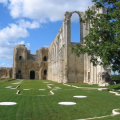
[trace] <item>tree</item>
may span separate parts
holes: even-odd
[[[107,9],[107,13],[105,14],[96,14],[96,11],[88,10],[86,12],[86,18],[84,19],[80,18],[80,22],[86,23],[84,22],[89,21],[92,26],[89,31],[89,34],[84,38],[85,40],[86,41],[82,44],[76,44],[76,46],[72,48],[72,52],[73,52],[77,55],[88,53],[87,54],[92,57],[91,58],[90,60],[93,64],[95,66],[99,64],[103,66],[104,67],[107,65],[111,65],[112,70],[120,72],[120,0],[93,0],[91,1],[95,3],[97,9],[102,7],[106,7]],[[101,61],[98,60],[98,57],[100,57]]]

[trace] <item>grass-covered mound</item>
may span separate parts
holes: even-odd
[[[24,81],[18,80],[13,80],[15,81],[11,81],[0,84],[0,102],[15,102],[18,104],[11,106],[4,106],[0,105],[0,111],[1,109],[0,116],[0,120],[70,120],[88,118],[110,115],[112,114],[112,110],[120,108],[120,96],[116,96],[113,94],[109,93],[109,91],[99,91],[96,89],[84,89],[63,85],[63,84],[50,81],[46,80],[22,80]],[[70,85],[75,85],[81,87],[92,87],[90,88],[98,87],[97,85],[93,85],[93,86],[85,84],[75,83],[70,83]],[[101,119],[108,120],[120,120],[120,115],[119,115],[112,117],[103,118]],[[77,104],[75,105],[61,105],[57,104],[60,102],[74,102]],[[20,87],[16,89],[5,88],[5,87],[10,86],[12,86],[12,88],[17,88],[15,87],[19,84],[11,84],[14,83],[19,83]],[[75,95],[80,95],[87,96],[87,98],[75,98],[72,96],[77,96]],[[120,84],[112,86],[109,87],[112,88],[110,89],[115,88],[120,86]],[[16,94],[17,90],[21,90],[20,94]],[[54,95],[50,95],[50,91],[54,91]],[[52,85],[48,85],[52,87],[50,88],[47,87],[47,84],[54,84]],[[22,90],[24,89],[31,89],[29,90]],[[44,90],[38,90],[40,89],[46,89]],[[43,83],[45,82],[50,82],[48,83]],[[56,89],[56,87],[58,88],[60,89]]]

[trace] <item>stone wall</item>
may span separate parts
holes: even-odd
[[[12,68],[2,67],[0,67],[0,78],[11,78],[12,76]]]
[[[33,70],[35,78],[33,79],[47,79],[47,75],[44,75],[44,71],[46,70],[46,72],[48,68],[47,61],[44,61],[44,59],[45,55],[47,60],[48,58],[48,48],[43,47],[42,49],[41,47],[39,51],[36,51],[36,54],[30,54],[30,50],[26,50],[28,49],[24,46],[26,45],[17,45],[17,47],[16,45],[14,49],[13,64],[13,78],[20,78],[27,79],[31,79],[31,73]]]

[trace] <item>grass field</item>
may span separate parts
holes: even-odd
[[[58,83],[46,80],[22,80],[24,81],[18,80],[12,80],[14,81],[5,82],[2,84],[0,84],[0,102],[15,102],[18,104],[14,105],[0,105],[0,120],[70,120],[81,119],[97,117],[109,115],[111,115],[113,109],[119,109],[120,107],[120,96],[116,96],[113,94],[109,93],[109,91],[99,91],[96,89],[90,89],[86,88],[83,89],[79,88],[75,88],[71,86],[66,86],[60,83]],[[81,87],[87,87],[96,88],[99,86],[95,85],[81,84],[73,83],[69,83],[69,85],[75,85]],[[115,115],[117,116],[112,116],[104,118],[99,119],[101,120],[120,120],[120,115]],[[75,105],[61,105],[57,104],[60,102],[74,102],[77,104]],[[119,88],[120,84],[118,84],[108,87],[108,88],[112,89]],[[75,95],[83,95],[88,97],[86,98],[74,98]],[[9,86],[13,86],[11,87],[14,88],[19,84],[20,86],[20,87],[16,89],[5,88],[5,87]],[[18,95],[16,93],[18,89],[22,92]],[[54,95],[49,94],[51,89],[54,93]],[[52,87],[50,88],[47,87],[47,84],[54,84],[52,85],[48,85]],[[55,87],[58,87],[62,89],[59,89],[55,90]],[[22,90],[24,89],[31,89],[29,90]],[[40,89],[46,89],[44,90],[38,90]],[[45,82],[50,82],[48,83],[43,83]],[[20,84],[19,83],[20,81],[22,83]],[[12,84],[12,83],[16,83],[17,84]]]

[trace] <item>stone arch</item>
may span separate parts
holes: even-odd
[[[84,18],[84,14],[86,13],[78,11],[74,11],[72,12],[66,12],[64,16],[64,25],[65,27],[64,28],[66,36],[66,38],[64,38],[68,41],[66,42],[69,43],[71,42],[71,18],[72,14],[77,13],[79,17],[80,18]],[[80,40],[81,38],[80,43],[83,44],[83,38],[85,35],[84,36],[85,33],[84,32],[83,23],[80,23]]]
[[[78,15],[80,19],[81,15],[79,11],[72,11],[74,12],[70,12],[69,19],[71,19],[73,13],[74,15],[74,13],[78,14]]]

